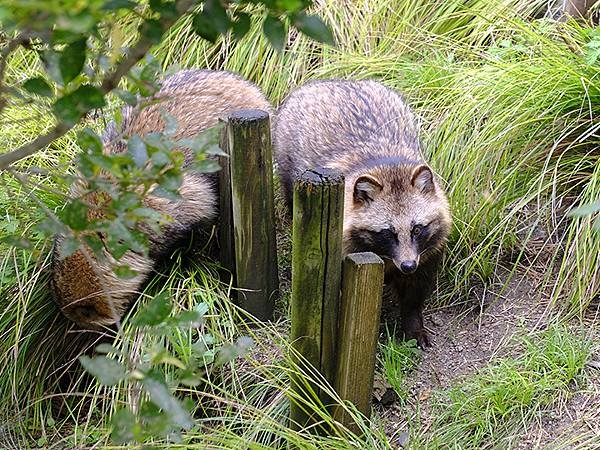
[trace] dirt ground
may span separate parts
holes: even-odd
[[[473,292],[470,307],[454,306],[426,311],[425,324],[434,340],[433,346],[423,353],[418,367],[408,378],[409,389],[408,410],[416,411],[418,406],[422,424],[425,428],[431,423],[430,406],[433,391],[451,386],[458,378],[473,373],[497,357],[506,355],[515,347],[508,345],[515,336],[546,327],[551,317],[549,304],[540,293],[541,279],[530,270],[528,273],[516,273],[509,282],[505,290],[500,292],[505,280],[500,279],[497,284],[485,291]],[[519,440],[519,449],[546,449],[573,448],[600,449],[600,309],[590,308],[596,310],[596,318],[591,313],[583,327],[593,340],[595,349],[587,369],[586,385],[577,387],[574,395],[565,402],[561,402],[552,410],[529,428]],[[385,425],[387,435],[394,436],[399,448],[408,440],[407,408],[395,402],[378,409]],[[581,330],[583,326],[579,322],[571,324],[575,330]]]

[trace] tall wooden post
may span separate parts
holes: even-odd
[[[218,232],[219,252],[219,259],[221,266],[229,272],[235,281],[235,258],[234,235],[233,217],[231,187],[230,153],[229,149],[227,127],[224,126],[221,133],[219,147],[229,156],[219,156],[218,161],[222,169],[218,172],[219,196],[219,228]]]
[[[293,203],[291,325],[291,336],[292,346],[303,358],[293,357],[300,368],[307,363],[317,370],[333,385],[336,358],[335,354],[341,272],[343,213],[344,193],[344,179],[342,174],[336,171],[325,169],[303,171],[295,181]],[[303,427],[311,420],[301,405],[291,402],[290,416],[293,426]],[[292,378],[292,387],[301,398],[303,390],[298,381]],[[313,386],[314,390],[323,402],[327,402],[323,394]]]
[[[370,416],[381,308],[383,290],[384,270],[383,261],[376,255],[370,252],[349,254],[344,260],[343,269],[342,296],[340,303],[340,327],[338,333],[338,355],[335,388],[342,400],[350,400],[366,418]],[[337,406],[334,411],[334,418],[356,433],[359,429],[342,407]]]
[[[228,147],[230,154],[231,186],[235,255],[236,285],[240,306],[261,321],[271,320],[275,302],[279,295],[279,284],[277,260],[271,145],[269,116],[266,112],[258,110],[242,110],[229,114],[227,124]]]

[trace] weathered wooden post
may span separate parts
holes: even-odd
[[[361,413],[368,417],[370,415],[381,307],[383,290],[384,268],[383,260],[371,252],[350,254],[344,258],[342,292],[340,304],[340,327],[338,331],[338,342],[337,367],[335,379],[335,389],[342,400],[348,400],[354,404]],[[360,430],[341,405],[334,408],[334,418],[356,433]]]
[[[258,110],[240,110],[229,115],[227,119],[227,144],[230,156],[231,198],[235,255],[235,278],[239,304],[260,321],[271,320],[276,299],[279,295],[279,285],[276,243],[271,145],[269,116],[266,112]]]
[[[335,353],[337,320],[341,275],[343,210],[344,194],[344,178],[340,172],[325,169],[303,171],[295,180],[293,201],[292,252],[291,336],[292,346],[304,359],[292,355],[299,367],[304,367],[306,362],[319,371],[332,384],[334,379],[336,358]],[[310,416],[303,411],[303,406],[292,401],[290,407],[290,416],[293,426],[302,427],[310,422]],[[301,395],[302,387],[293,376],[291,388]],[[315,391],[323,401],[327,402],[322,393],[314,387]]]
[[[218,173],[219,195],[219,228],[218,232],[219,254],[219,258],[221,266],[231,273],[233,280],[235,280],[235,255],[234,236],[233,217],[231,189],[231,181],[230,158],[229,156],[219,156],[218,161],[221,169]],[[226,125],[227,121],[225,118],[223,121],[225,125],[222,130],[219,145],[223,152],[230,155],[228,141],[228,134]]]

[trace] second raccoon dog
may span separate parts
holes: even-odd
[[[385,263],[385,293],[400,309],[402,328],[407,339],[416,339],[421,348],[429,345],[429,339],[423,325],[422,312],[424,302],[432,291],[434,279],[451,225],[451,217],[447,198],[437,178],[422,157],[414,116],[399,94],[379,83],[371,80],[361,81],[327,80],[312,82],[294,91],[285,101],[276,115],[274,126],[274,146],[276,159],[287,201],[291,205],[294,172],[319,167],[338,169],[345,175],[345,199],[343,228],[345,253],[371,251],[383,258]]]
[[[171,216],[174,220],[163,227],[160,234],[149,233],[150,248],[148,257],[128,250],[118,264],[127,264],[139,274],[131,279],[120,279],[112,271],[113,258],[105,252],[107,262],[98,261],[91,251],[77,251],[69,257],[61,258],[63,237],[56,236],[51,268],[51,286],[54,297],[64,314],[70,319],[82,326],[108,325],[118,321],[134,296],[139,293],[141,286],[159,260],[169,255],[181,241],[189,238],[193,232],[213,225],[218,215],[218,195],[215,175],[185,171],[180,189],[181,200],[173,201],[150,195],[145,199],[146,205]],[[230,112],[243,109],[260,109],[272,114],[271,104],[257,86],[237,75],[229,72],[205,70],[183,70],[165,80],[156,96],[162,99],[158,104],[143,109],[136,115],[131,107],[123,108],[123,123],[118,133],[114,124],[110,125],[102,138],[107,153],[118,153],[126,150],[126,146],[119,137],[120,133],[126,136],[141,135],[164,130],[163,110],[177,119],[178,127],[173,139],[192,138],[218,123],[219,118]],[[75,185],[70,193],[72,197],[86,195],[87,202],[99,206],[90,210],[90,214],[101,218],[103,197],[95,193],[85,194],[84,186]],[[192,160],[190,150],[183,149],[187,166]]]

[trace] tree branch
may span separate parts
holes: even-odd
[[[5,170],[12,164],[32,154],[45,147],[71,130],[75,125],[67,124],[60,121],[52,130],[15,150],[4,154],[0,154],[0,170]],[[117,87],[121,78],[125,76],[131,69],[134,65],[142,59],[154,44],[151,39],[142,37],[129,52],[126,58],[121,61],[114,70],[104,78],[100,85],[100,89],[103,94],[107,94]],[[161,18],[161,26],[163,34],[182,16],[193,6],[195,0],[177,0],[176,7],[179,14],[177,17]]]

